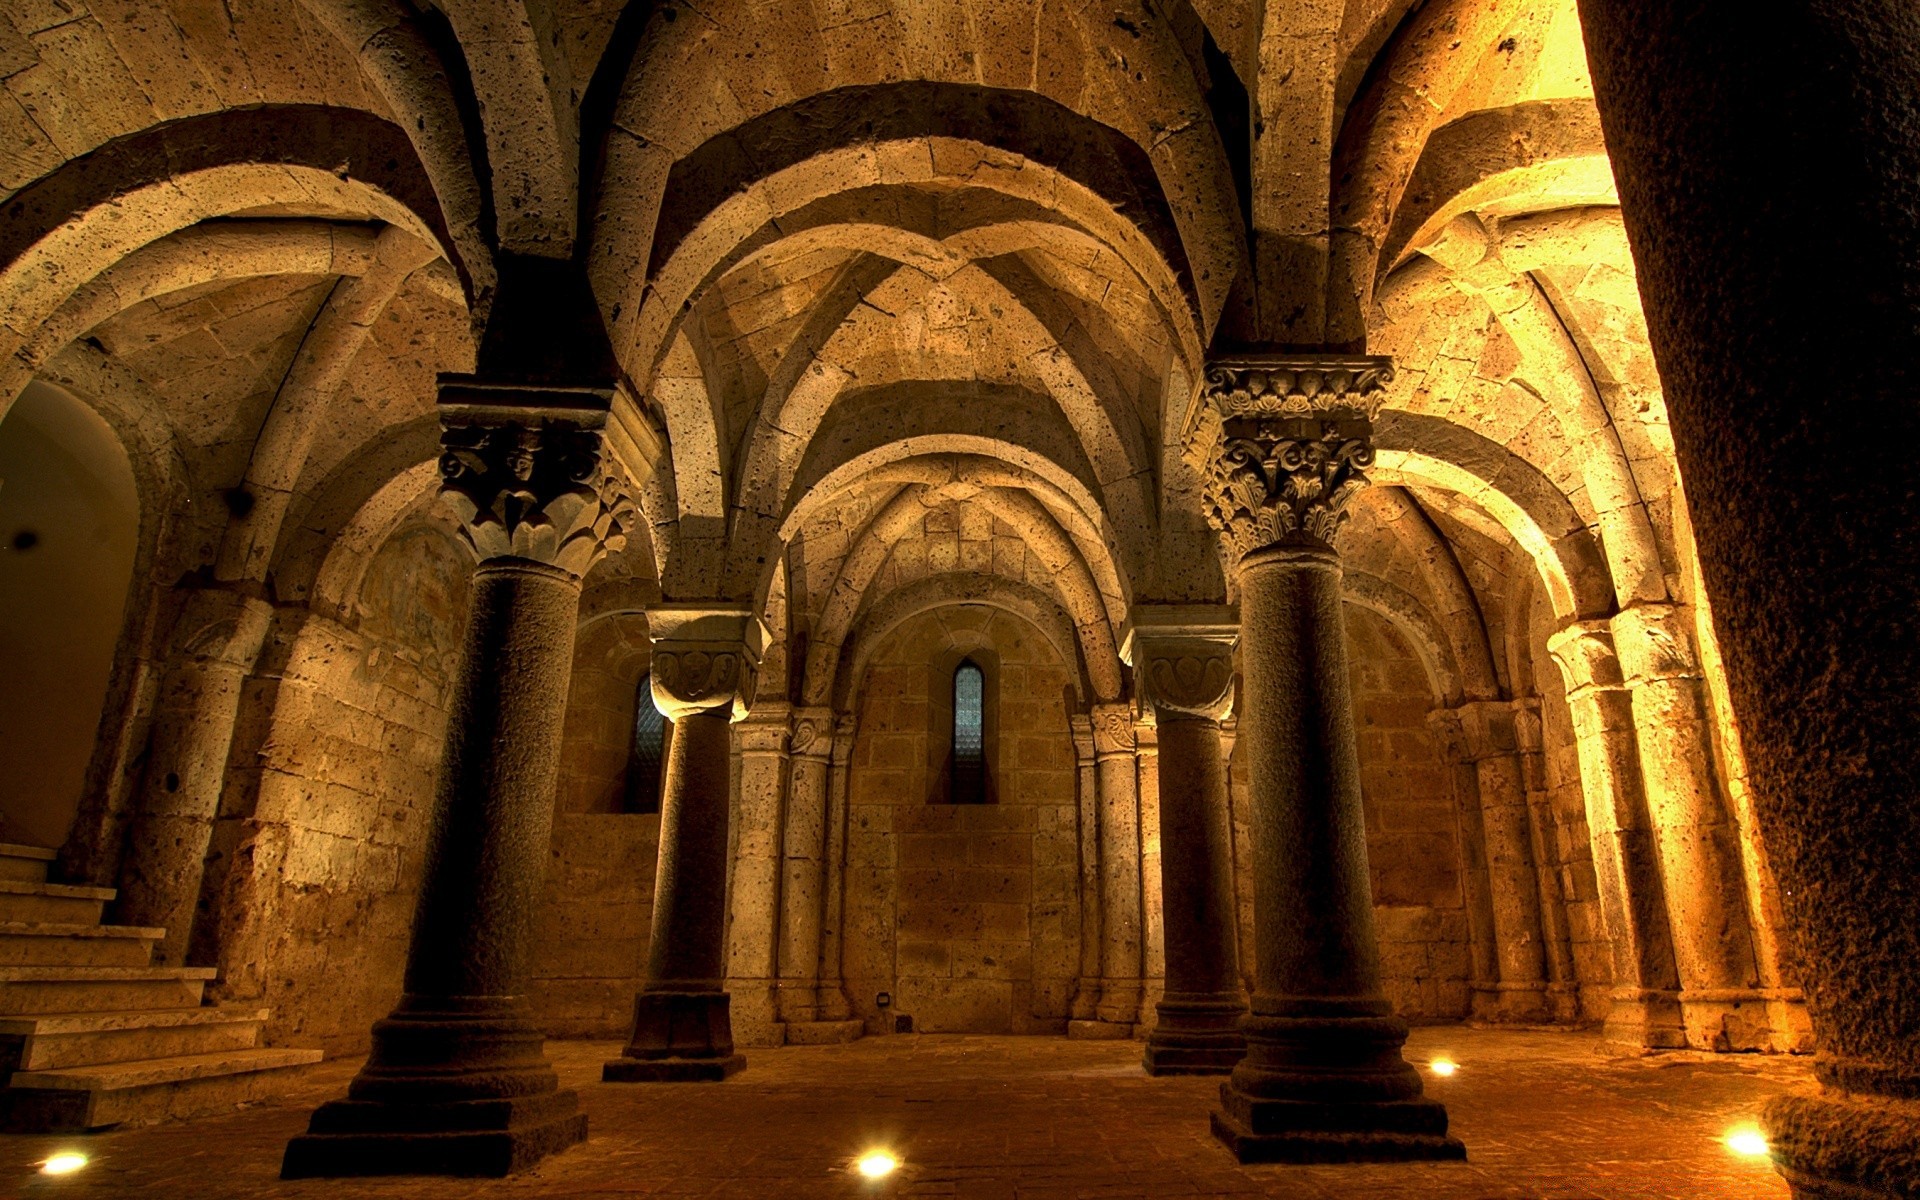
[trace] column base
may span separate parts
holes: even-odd
[[[1256,1012],[1242,1022],[1248,1051],[1221,1090],[1221,1108],[1212,1115],[1213,1132],[1244,1162],[1349,1162],[1464,1159],[1464,1145],[1447,1134],[1447,1113],[1442,1103],[1423,1097],[1421,1078],[1400,1054],[1408,1031],[1383,1000],[1317,1001],[1305,998],[1255,997]]]
[[[1467,1153],[1461,1141],[1446,1135],[1447,1115],[1442,1104],[1428,1099],[1370,1104],[1324,1104],[1301,1101],[1264,1100],[1242,1096],[1222,1084],[1222,1109],[1211,1113],[1212,1132],[1243,1163],[1351,1163],[1417,1161],[1464,1161]]]
[[[723,1080],[745,1068],[746,1059],[735,1052],[731,1028],[729,996],[724,992],[642,991],[636,998],[633,1036],[620,1057],[603,1065],[603,1082],[690,1082]]]
[[[1602,1032],[1602,1040],[1608,1050],[1625,1055],[1644,1055],[1666,1050],[1685,1050],[1689,1045],[1677,992],[1651,989],[1623,988],[1614,991]]]
[[[1552,1022],[1553,1012],[1547,997],[1547,986],[1544,982],[1528,983],[1476,982],[1470,986],[1471,1022],[1493,1025],[1542,1025]]]
[[[1206,1000],[1161,1000],[1156,1007],[1157,1023],[1148,1036],[1142,1062],[1149,1075],[1222,1075],[1230,1073],[1246,1053],[1246,1039],[1238,1024],[1247,1011],[1237,997]]]
[[[1903,1200],[1920,1194],[1920,1160],[1910,1148],[1920,1144],[1920,1102],[1870,1097],[1852,1098],[1846,1093],[1830,1090],[1819,1095],[1793,1095],[1774,1099],[1763,1110],[1762,1122],[1778,1172],[1786,1179],[1796,1200]]]
[[[1112,1022],[1095,1019],[1076,1020],[1068,1021],[1067,1038],[1075,1040],[1132,1040],[1134,1026],[1130,1023]]]
[[[1681,991],[1678,998],[1689,1045],[1696,1049],[1725,1053],[1775,1050],[1777,1040],[1772,1021],[1773,1014],[1765,993],[1758,989],[1730,989],[1726,990]]]
[[[350,1100],[332,1101],[314,1112],[309,1132],[291,1139],[284,1153],[282,1179],[400,1175],[502,1177],[526,1170],[540,1160],[587,1140],[588,1114],[578,1112],[578,1094],[570,1090],[513,1099],[464,1101],[433,1105],[406,1105]]]
[[[799,1022],[789,1022],[786,1026],[786,1045],[824,1045],[849,1043],[862,1037],[865,1032],[865,1024],[862,1020],[823,1020]]]

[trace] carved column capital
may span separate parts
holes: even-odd
[[[1547,648],[1563,675],[1569,701],[1589,690],[1613,691],[1624,687],[1624,679],[1611,628],[1606,618],[1572,622],[1548,637]]]
[[[1095,746],[1091,718],[1081,714],[1071,714],[1069,718],[1070,734],[1075,750],[1077,762],[1083,766],[1092,764],[1095,754]]]
[[[1686,610],[1669,603],[1640,603],[1623,610],[1610,620],[1613,641],[1620,659],[1622,675],[1630,683],[1655,682],[1674,679],[1699,679],[1702,674],[1695,648],[1694,632],[1688,623]]]
[[[1132,705],[1125,703],[1094,704],[1089,715],[1095,755],[1098,759],[1118,754],[1132,755],[1136,748],[1135,714]]]
[[[1122,658],[1133,666],[1141,698],[1160,721],[1186,720],[1221,721],[1232,709],[1235,651],[1239,636],[1238,619],[1226,607],[1140,606],[1133,614],[1132,626],[1122,647]]]
[[[543,563],[581,579],[601,557],[622,548],[639,510],[605,464],[604,429],[611,392],[603,388],[521,387],[491,384],[462,376],[443,376],[440,383],[442,501],[459,522],[461,534],[483,562],[511,558]]]
[[[727,712],[737,721],[745,717],[753,703],[755,675],[767,636],[760,620],[745,608],[692,604],[667,604],[647,611],[652,642],[651,685],[655,706],[671,721],[702,713]]]
[[[851,712],[838,714],[833,723],[832,730],[832,762],[843,770],[850,762],[857,730],[857,716]]]
[[[737,721],[734,732],[736,746],[741,756],[768,756],[785,757],[789,752],[790,735],[789,706],[779,702],[763,702],[754,706],[751,713]]]
[[[1519,745],[1512,704],[1504,700],[1491,699],[1466,702],[1444,712],[1449,713],[1457,724],[1460,739],[1459,750],[1462,761],[1475,762],[1499,756],[1510,756],[1519,751]]]
[[[1391,361],[1383,357],[1345,357],[1291,354],[1265,354],[1217,358],[1207,364],[1202,398],[1220,415],[1221,431],[1207,470],[1205,500],[1207,520],[1220,535],[1231,565],[1254,551],[1274,544],[1331,548],[1348,517],[1347,504],[1369,482],[1364,472],[1373,463],[1372,423],[1393,373]]]
[[[794,756],[827,760],[833,749],[836,718],[832,708],[811,706],[792,709],[790,751]]]

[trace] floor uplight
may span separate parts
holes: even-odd
[[[892,1173],[899,1165],[899,1161],[892,1153],[882,1150],[874,1150],[863,1155],[855,1162],[855,1167],[859,1174],[868,1179],[880,1179]]]
[[[1435,1077],[1445,1078],[1453,1076],[1458,1069],[1458,1064],[1449,1058],[1441,1057],[1429,1061],[1429,1069]]]
[[[73,1173],[84,1167],[89,1162],[86,1155],[76,1152],[61,1152],[53,1155],[40,1164],[40,1172],[49,1175],[64,1175]]]
[[[1730,1130],[1723,1139],[1725,1144],[1733,1153],[1746,1157],[1766,1157],[1769,1153],[1769,1146],[1763,1133],[1756,1125],[1744,1124]]]

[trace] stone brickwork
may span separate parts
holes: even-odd
[[[911,1015],[916,1030],[932,1032],[1063,1032],[1079,963],[1078,871],[1073,747],[1062,697],[1070,684],[1066,668],[1031,625],[988,608],[960,607],[939,610],[901,625],[876,655],[862,693],[851,771],[847,859],[845,978],[855,1011],[875,1033],[890,1030],[892,1013]],[[998,740],[989,759],[997,800],[984,806],[929,803],[929,694],[966,652],[978,650],[990,665],[998,692]],[[885,1012],[874,1001],[880,991],[893,1001]]]

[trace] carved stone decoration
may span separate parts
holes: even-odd
[[[688,715],[726,710],[734,721],[743,718],[753,703],[756,672],[766,633],[759,621],[742,609],[697,605],[667,604],[649,609],[648,617],[653,646],[650,679],[654,704],[670,720],[679,721]]]
[[[553,565],[581,579],[604,554],[621,550],[639,512],[634,502],[606,467],[603,442],[604,409],[530,403],[474,403],[463,391],[442,396],[441,499],[460,522],[461,532],[481,560],[520,558]]]
[[[1132,754],[1136,748],[1135,715],[1131,704],[1120,703],[1093,705],[1090,717],[1096,757],[1118,754]]]
[[[1231,710],[1233,685],[1232,643],[1194,639],[1170,639],[1143,642],[1144,665],[1137,668],[1144,695],[1161,722],[1183,718],[1219,721]]]
[[[1369,482],[1364,471],[1372,465],[1371,423],[1384,397],[1381,389],[1392,376],[1391,361],[1375,357],[1338,358],[1278,355],[1218,359],[1208,365],[1204,396],[1221,418],[1220,440],[1210,460],[1205,490],[1206,515],[1235,562],[1256,549],[1279,544],[1331,547],[1348,517],[1347,504]]]
[[[835,725],[835,712],[829,707],[804,707],[793,710],[790,750],[793,755],[825,759],[830,756]]]

